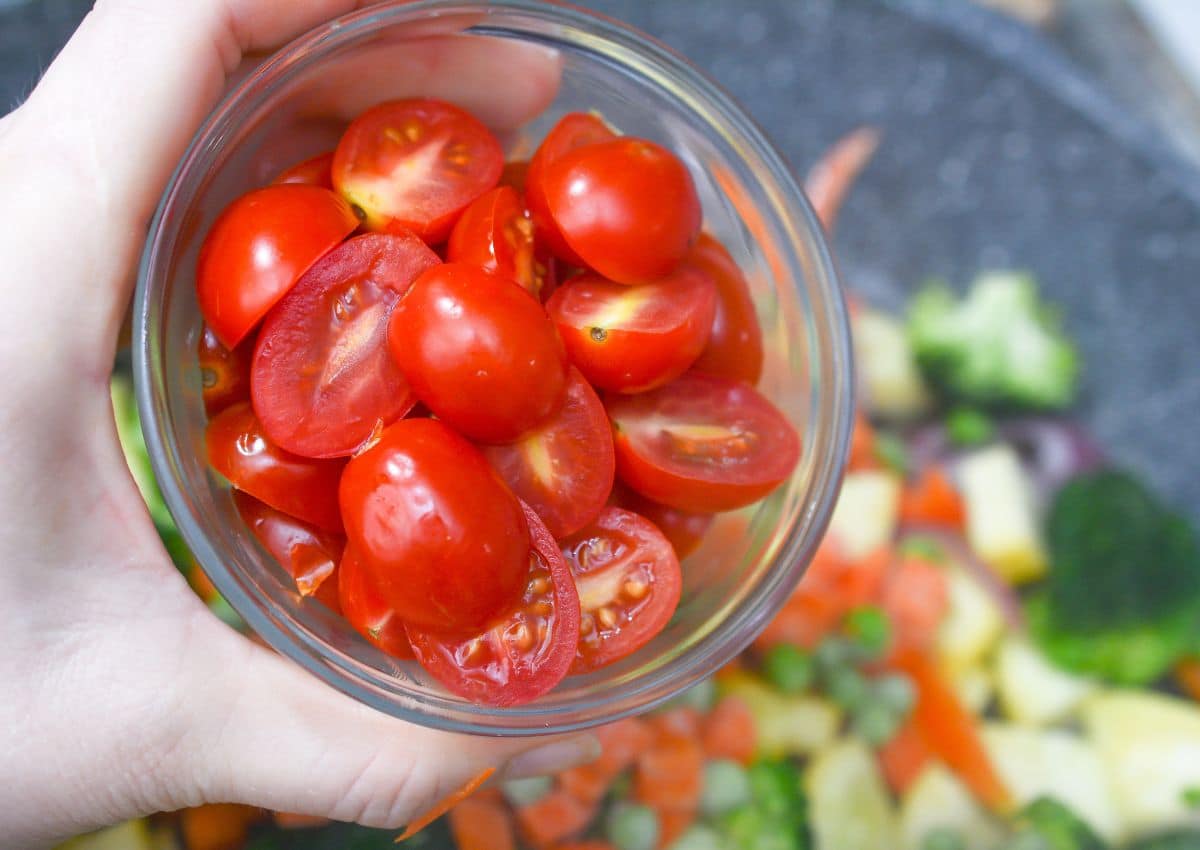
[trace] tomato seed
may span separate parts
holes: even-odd
[[[625,581],[622,588],[625,595],[630,598],[636,600],[643,598],[649,590],[649,586],[646,582],[630,579]]]
[[[616,613],[610,608],[606,606],[601,608],[597,611],[596,616],[602,626],[607,629],[611,629],[615,627],[618,621]]]

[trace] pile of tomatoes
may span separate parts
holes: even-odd
[[[543,695],[569,674],[584,674],[632,653],[660,632],[674,613],[682,584],[679,560],[698,544],[714,512],[740,508],[763,498],[791,474],[800,446],[793,425],[753,388],[763,364],[761,336],[746,281],[724,247],[701,231],[701,207],[688,169],[673,152],[650,141],[619,135],[595,114],[566,114],[527,163],[504,163],[501,144],[476,118],[447,103],[416,98],[377,105],[349,124],[335,151],[291,167],[274,182],[236,199],[213,224],[200,253],[196,284],[205,327],[200,346],[210,464],[234,486],[236,504],[247,525],[296,580],[298,589],[339,611],[368,640],[391,655],[415,660],[448,689],[473,701],[511,706]]]

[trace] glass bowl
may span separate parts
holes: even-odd
[[[432,727],[481,734],[526,735],[577,730],[648,709],[709,675],[747,646],[788,597],[822,537],[839,485],[852,419],[852,369],[845,307],[819,224],[782,160],[746,113],[691,64],[642,33],[584,10],[533,0],[420,0],[369,7],[318,28],[284,48],[236,86],[199,131],[169,183],[149,232],[136,291],[134,359],[138,401],[150,455],[167,503],[200,565],[230,604],[268,644],[340,691],[383,712]],[[719,516],[701,549],[684,562],[684,594],[676,616],[658,637],[636,654],[588,676],[573,677],[531,705],[501,709],[471,703],[446,692],[416,664],[397,661],[374,648],[319,602],[299,597],[289,576],[257,543],[238,518],[227,484],[209,470],[204,456],[205,423],[196,348],[200,326],[193,277],[198,244],[223,205],[293,162],[330,148],[340,126],[327,117],[331,93],[351,92],[355,112],[389,96],[388,63],[421,61],[433,39],[509,39],[558,52],[562,80],[551,106],[528,126],[500,131],[513,154],[527,152],[563,112],[596,109],[621,131],[659,141],[679,153],[691,170],[703,202],[706,228],[725,243],[748,277],[763,329],[767,361],[760,387],[789,417],[802,434],[802,456],[793,476],[769,498],[751,508]],[[506,85],[523,85],[511,67],[496,67],[494,75]]]

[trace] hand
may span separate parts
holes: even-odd
[[[0,122],[0,277],[0,355],[7,375],[0,411],[0,683],[0,846],[27,848],[131,816],[214,801],[240,802],[387,827],[402,825],[488,766],[510,776],[552,771],[595,755],[591,736],[532,741],[458,737],[408,725],[355,703],[219,623],[196,599],[168,560],[122,460],[107,389],[118,330],[128,305],[133,269],[154,206],[185,145],[247,52],[267,49],[361,3],[337,0],[101,0],[27,102]],[[498,40],[490,43],[444,36],[432,61],[410,62],[402,86],[467,103],[485,98],[490,122],[515,126],[539,112],[552,98],[560,70],[553,55]],[[515,94],[487,87],[498,78],[524,81]],[[497,77],[495,63],[511,64]]]

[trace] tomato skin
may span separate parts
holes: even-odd
[[[518,601],[491,619],[481,631],[465,636],[454,637],[410,623],[407,632],[415,655],[425,669],[453,692],[478,702],[499,706],[523,704],[547,693],[567,675],[579,641],[580,619],[579,597],[570,573],[557,544],[532,508],[521,504],[529,528],[530,546],[526,553],[527,573],[524,593]]]
[[[635,491],[652,500],[685,511],[707,513],[737,509],[758,501],[780,485],[791,473],[799,459],[800,440],[793,426],[770,402],[747,384],[689,372],[670,384],[650,392],[633,396],[610,396],[605,405],[613,424],[618,476]]]
[[[546,308],[559,331],[570,358],[593,385],[618,392],[642,392],[667,383],[686,371],[705,346],[716,310],[716,288],[709,277],[692,269],[682,268],[657,281],[633,286],[617,283],[591,273],[580,274],[556,290]]]
[[[666,276],[682,261],[700,232],[702,210],[690,173],[680,159],[666,148],[645,140],[626,137],[579,147],[548,165],[543,180],[548,211],[570,248],[590,267],[611,280],[628,284],[644,283]]]
[[[333,575],[342,556],[345,543],[343,536],[332,534],[281,512],[242,492],[234,491],[233,496],[239,515],[263,546],[295,580],[297,589],[302,596],[312,596],[318,593]]]
[[[338,483],[345,463],[338,460],[315,460],[294,455],[276,446],[267,436],[249,404],[242,402],[229,407],[209,421],[206,434],[208,458],[213,468],[230,481],[233,486],[285,514],[313,524],[326,531],[342,532],[342,525],[337,497]]]
[[[203,326],[197,346],[197,352],[201,375],[202,396],[206,411],[210,416],[219,412],[234,403],[247,400],[250,393],[250,369],[253,347],[246,342],[231,350],[222,345],[210,328]]]
[[[528,569],[529,533],[522,506],[477,449],[441,421],[426,419],[401,420],[383,431],[375,444],[350,460],[342,476],[339,494],[348,538],[382,598],[406,623],[445,631],[473,629],[487,622],[521,595]]]
[[[415,659],[402,620],[384,601],[376,588],[371,584],[366,569],[351,547],[346,547],[338,569],[337,581],[339,605],[344,616],[360,635],[385,653],[404,660]]]
[[[511,187],[516,190],[519,194],[523,195],[525,191],[527,176],[530,164],[527,160],[513,160],[505,163],[499,181],[499,185]]]
[[[279,174],[273,181],[273,185],[286,184],[301,184],[321,187],[333,191],[332,172],[333,152],[329,151],[315,156],[294,165]]]
[[[513,281],[470,265],[449,263],[431,268],[420,275],[392,313],[388,329],[388,344],[393,357],[418,397],[439,418],[468,437],[484,443],[502,443],[515,440],[553,414],[563,402],[567,377],[567,358],[558,334],[537,300]]]
[[[754,387],[761,376],[764,356],[762,334],[754,302],[746,280],[739,267],[721,243],[706,233],[702,233],[684,263],[705,272],[714,282],[717,294],[716,311],[708,341],[692,368],[697,371],[723,378],[745,381]]]
[[[715,519],[713,514],[684,511],[654,502],[619,482],[614,489],[611,499],[612,504],[643,516],[654,524],[670,542],[677,556],[681,560],[694,552],[699,546]]]
[[[233,349],[311,265],[353,231],[359,222],[349,204],[329,190],[307,185],[279,185],[252,191],[233,201],[214,222],[200,250],[197,266],[197,290],[199,305],[205,321],[226,348]]]
[[[614,482],[615,462],[611,430],[603,404],[577,369],[571,368],[563,405],[559,412],[515,443],[483,447],[485,456],[518,497],[530,506],[544,522],[553,537],[558,538],[575,532],[594,519],[603,507]]]
[[[258,336],[252,368],[252,398],[255,410],[269,436],[284,449],[309,457],[338,457],[351,455],[378,430],[405,415],[416,399],[386,348],[387,316],[420,272],[439,263],[437,256],[414,235],[410,234],[367,234],[348,240],[321,259],[269,313]]]
[[[465,209],[455,225],[449,240],[446,257],[448,262],[472,264],[515,281],[532,294],[538,297],[545,274],[545,266],[539,271],[534,255],[533,226],[527,215],[518,192],[509,186],[499,186],[480,197]]]
[[[447,103],[430,99],[410,99],[380,104],[361,114],[347,129],[335,151],[331,174],[336,189],[352,204],[363,211],[367,228],[384,232],[399,227],[410,230],[430,244],[444,241],[462,209],[497,183],[503,167],[503,154],[498,141],[484,125],[467,112]]]

